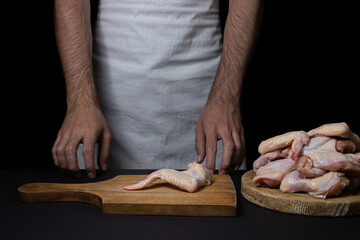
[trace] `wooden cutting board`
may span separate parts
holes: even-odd
[[[214,174],[214,181],[210,186],[202,187],[192,194],[179,189],[161,180],[158,180],[148,187],[142,190],[136,191],[131,191],[123,190],[123,186],[134,184],[144,179],[147,175],[120,175],[112,179],[100,182],[92,183],[73,184],[53,183],[34,183],[26,184],[18,188],[19,195],[19,199],[24,202],[81,202],[93,204],[102,208],[103,213],[110,214],[130,214],[153,215],[173,215],[196,216],[236,216],[236,192],[230,176]]]
[[[345,191],[336,197],[325,199],[320,199],[312,197],[306,193],[282,193],[279,189],[264,187],[256,187],[252,181],[255,175],[254,171],[252,170],[246,173],[242,176],[241,191],[242,195],[249,201],[262,207],[286,213],[315,216],[332,216],[334,217],[341,216],[360,215],[360,191],[354,192]]]

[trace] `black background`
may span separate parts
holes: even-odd
[[[359,18],[356,12],[355,1],[276,1],[264,0],[264,13],[259,35],[243,86],[242,103],[242,110],[247,146],[247,159],[249,164],[258,156],[257,147],[261,140],[292,130],[308,130],[325,123],[346,121],[355,133],[360,133],[358,82],[359,78],[358,67],[359,63],[358,46],[359,39],[357,35]],[[1,9],[2,85],[1,89],[3,138],[1,163],[1,168],[54,168],[51,156],[51,148],[66,112],[65,86],[55,42],[53,22],[53,1],[48,0],[30,1],[23,0],[6,3]],[[226,1],[220,0],[224,17],[226,14]],[[96,13],[96,1],[93,1],[93,13]]]

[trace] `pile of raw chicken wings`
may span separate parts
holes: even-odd
[[[318,198],[326,198],[332,196],[337,196],[345,189],[353,191],[359,188],[360,184],[360,139],[356,134],[352,133],[349,127],[346,123],[335,123],[323,125],[308,132],[300,131],[289,132],[269,139],[261,142],[258,149],[261,156],[254,162],[253,167],[256,174],[253,181],[256,186],[280,187],[280,191],[289,193],[300,192],[306,192],[312,196]]]

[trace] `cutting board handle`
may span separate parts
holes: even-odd
[[[102,198],[96,194],[92,192],[87,192],[84,188],[86,189],[87,185],[91,185],[93,184],[72,184],[50,183],[30,183],[22,186],[18,188],[19,196],[19,200],[23,202],[27,202],[31,203],[38,202],[81,202],[93,204],[101,208],[102,202]],[[81,185],[82,188],[78,187]]]

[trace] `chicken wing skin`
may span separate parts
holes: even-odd
[[[306,192],[314,197],[323,198],[339,195],[347,186],[351,191],[360,187],[360,138],[350,130],[349,126],[345,123],[332,123],[330,124],[325,124],[308,132],[300,131],[289,132],[266,140],[260,143],[258,150],[261,155],[253,164],[253,168],[256,174],[253,180],[254,184],[258,186],[264,186],[275,187],[280,185],[280,190],[284,192]]]
[[[290,150],[290,148],[285,148],[285,149],[273,151],[274,152],[269,152],[265,154],[262,154],[253,164],[253,168],[255,172],[261,167],[265,165],[271,161],[276,160],[274,159],[284,158],[287,156]]]
[[[306,176],[299,171],[297,170],[292,171],[292,172],[285,176],[281,183],[280,188],[281,191],[284,192],[294,193],[295,192],[308,192],[309,190],[309,185],[311,181],[311,179],[307,179]]]
[[[296,159],[300,153],[304,145],[307,145],[310,139],[306,132],[302,131],[295,131],[287,133],[286,133],[266,140],[260,143],[258,150],[260,154],[263,154],[285,148],[291,145],[291,148],[289,153],[289,157],[293,159]]]
[[[344,139],[347,139],[354,143],[355,147],[355,151],[359,151],[360,149],[360,140],[359,136],[354,133],[352,133],[349,127],[346,123],[342,122],[343,123],[337,123],[325,124],[319,127],[309,131],[307,134],[311,137],[322,135],[320,136],[339,137],[340,137]]]
[[[309,159],[311,160],[313,167],[329,171],[336,172],[343,172],[350,176],[355,177],[360,177],[360,163],[358,160],[360,154],[344,154],[337,152],[315,152],[311,153],[308,153]]]
[[[299,171],[305,176],[310,178],[319,177],[323,175],[328,172],[328,171],[314,166],[312,160],[306,155],[302,155],[295,163],[295,168]]]
[[[292,193],[297,192],[307,192],[312,196],[318,198],[325,198],[339,195],[349,184],[349,179],[345,177],[345,173],[335,172],[329,172],[319,177],[310,179],[305,177],[300,171],[295,170],[286,176],[281,183],[280,188],[281,192],[288,192]]]
[[[265,186],[274,187],[279,186],[284,177],[285,176],[289,173],[294,170],[294,165],[295,161],[289,158],[285,158],[287,159],[276,160],[278,161],[269,162],[267,165],[260,167],[256,173],[256,175],[253,180],[254,184],[258,186]]]
[[[345,173],[335,172],[329,172],[320,177],[314,178],[310,181],[309,186],[309,190],[308,192],[311,196],[319,198],[324,198],[324,199],[331,196],[336,196],[340,194],[349,184],[349,179],[345,177]]]
[[[144,188],[148,186],[156,180],[161,179],[179,188],[188,192],[194,192],[200,187],[205,185],[206,186],[211,184],[213,180],[212,176],[209,170],[202,165],[197,163],[193,163],[188,165],[188,170],[184,171],[177,171],[173,169],[161,169],[154,172],[149,175],[143,180],[135,184],[122,187],[126,190],[139,190]]]

